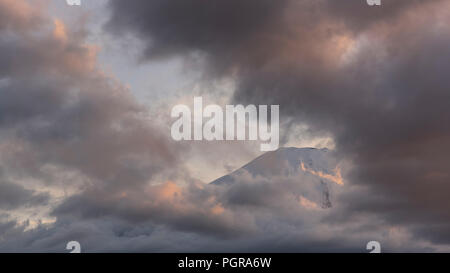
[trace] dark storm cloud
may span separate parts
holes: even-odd
[[[126,3],[112,0],[111,5],[113,14],[107,28],[116,33],[132,32],[148,44],[145,55],[148,59],[184,55],[198,51],[206,60],[205,74],[216,77],[233,75],[238,82],[234,99],[237,103],[280,104],[282,115],[295,117],[298,122],[307,124],[319,134],[332,133],[342,156],[353,160],[355,166],[348,178],[353,184],[369,187],[368,194],[384,196],[380,199],[358,195],[344,196],[349,202],[342,218],[361,212],[377,214],[391,224],[407,224],[420,237],[430,239],[437,243],[450,242],[450,200],[447,195],[450,189],[448,164],[450,157],[450,81],[446,74],[450,67],[448,1],[383,1],[382,7],[370,7],[363,1],[261,1],[257,3],[242,1],[156,1]]]
[[[26,189],[19,185],[5,181],[0,178],[0,209],[4,210],[8,210],[15,209],[23,207],[46,205],[51,197],[47,194],[37,193],[35,191]]]
[[[157,0],[153,1],[130,1],[126,3],[122,1],[111,1],[110,5],[114,13],[105,28],[119,35],[126,34],[129,30],[148,43],[144,54],[146,58],[158,58],[195,53],[205,53],[218,61],[210,68],[216,73],[229,72],[233,67],[235,58],[248,59],[247,55],[253,52],[242,52],[253,45],[256,40],[265,39],[271,32],[281,30],[275,26],[280,23],[282,12],[288,1],[284,0],[277,1],[261,0],[240,1],[236,0],[226,1],[215,0],[206,2],[195,0],[184,1],[180,0],[172,1]]]
[[[311,50],[315,42],[326,42],[315,40],[330,38],[330,33],[346,31],[359,32],[378,22],[388,22],[409,8],[419,5],[422,1],[413,1],[403,0],[384,3],[383,8],[369,8],[365,1],[356,0],[342,1],[320,0],[306,0],[300,1],[284,0],[278,1],[262,0],[241,1],[237,0],[225,1],[215,0],[206,2],[201,0],[175,1],[154,0],[145,2],[134,0],[127,2],[112,0],[110,6],[113,12],[105,29],[118,35],[135,34],[146,42],[145,58],[153,59],[197,53],[205,53],[214,72],[229,73],[235,69],[256,69],[272,60],[277,62],[288,44],[295,46],[297,51]],[[432,0],[426,2],[436,2],[441,0]]]
[[[152,56],[186,53],[192,50],[214,50],[219,53],[233,44],[237,47],[242,43],[249,40],[249,35],[262,35],[272,27],[274,18],[280,15],[287,1],[252,0],[248,1],[220,1],[214,0],[207,3],[203,1],[193,0],[184,1],[180,0],[170,1],[155,0],[146,2],[136,1],[131,1],[127,4],[120,1],[110,1],[114,12],[107,27],[111,30],[117,32],[127,31],[131,28],[136,28],[135,31],[150,42],[148,53]],[[266,31],[262,29],[269,27]]]

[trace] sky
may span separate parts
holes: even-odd
[[[369,6],[362,0],[335,1],[331,0],[172,0],[128,1],[114,0],[82,1],[81,6],[70,6],[61,0],[0,0],[0,252],[64,252],[67,241],[76,240],[89,252],[262,251],[338,252],[365,251],[364,242],[378,239],[386,250],[396,252],[445,252],[450,250],[450,175],[448,164],[450,157],[450,81],[447,73],[450,69],[450,2],[443,0],[382,0],[382,6]],[[280,105],[280,146],[327,148],[341,161],[343,181],[333,207],[325,210],[311,210],[310,200],[292,200],[290,193],[299,186],[297,180],[277,175],[263,177],[243,176],[235,188],[210,187],[208,183],[239,168],[262,154],[257,141],[176,142],[170,137],[170,108],[179,103],[192,105],[194,96],[202,96],[206,104]]]

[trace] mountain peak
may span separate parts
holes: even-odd
[[[256,185],[263,180],[266,183],[293,183],[300,189],[299,192],[295,193],[301,204],[321,204],[320,207],[325,208],[331,207],[330,194],[330,184],[341,183],[340,173],[335,173],[337,162],[333,153],[326,149],[287,147],[283,147],[273,151],[265,153],[240,168],[227,175],[220,177],[210,184],[221,186],[227,186],[240,185],[239,181],[248,183],[250,177]]]
[[[229,174],[219,178],[210,183],[213,184],[229,184],[235,182],[234,176],[238,175],[244,171],[246,171],[255,176],[259,175],[267,177],[278,175],[287,175],[290,173],[295,173],[299,168],[302,162],[308,169],[321,172],[328,174],[331,174],[336,164],[334,157],[327,148],[320,149],[308,147],[304,148],[292,147],[281,147],[275,151],[267,152],[251,161],[239,169]]]

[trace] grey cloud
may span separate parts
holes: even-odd
[[[147,60],[199,54],[205,61],[205,78],[213,80],[230,75],[237,81],[236,102],[261,104],[276,103],[281,105],[282,113],[294,122],[305,123],[318,135],[326,133],[335,136],[338,155],[353,162],[355,167],[346,177],[349,183],[333,202],[333,209],[310,212],[299,205],[294,192],[306,189],[294,178],[287,178],[279,174],[268,177],[245,175],[232,188],[199,185],[179,164],[181,149],[144,119],[146,113],[123,86],[96,69],[95,48],[84,45],[84,38],[69,28],[52,34],[53,22],[41,12],[21,13],[9,8],[8,0],[0,0],[6,20],[0,19],[0,59],[5,63],[0,70],[0,103],[1,163],[8,180],[2,185],[17,196],[9,195],[2,200],[10,209],[27,203],[40,204],[44,199],[15,183],[19,178],[56,179],[42,176],[42,167],[48,165],[63,166],[83,174],[84,181],[80,192],[65,199],[51,211],[57,222],[30,228],[30,224],[0,218],[0,251],[65,251],[65,242],[78,239],[86,251],[363,251],[368,240],[380,240],[387,251],[444,251],[448,237],[448,170],[448,80],[444,73],[448,62],[448,29],[428,13],[447,20],[444,1],[398,1],[387,4],[384,13],[353,1],[350,14],[350,2],[337,6],[337,1],[209,1],[109,1],[113,14],[106,28],[120,36],[130,30],[147,44],[144,56]],[[342,63],[344,52],[353,40],[363,43]],[[189,182],[182,186],[175,184],[180,177]],[[161,184],[153,184],[155,176]]]
[[[22,207],[37,206],[42,206],[47,204],[50,198],[49,194],[39,193],[34,192],[36,191],[26,189],[22,186],[12,183],[5,181],[0,178],[0,209],[4,210],[8,210],[15,209]]]
[[[251,176],[244,177],[235,186],[227,187],[210,186],[203,189],[184,188],[177,194],[172,195],[166,202],[158,203],[164,194],[156,189],[152,192],[146,192],[147,200],[143,196],[117,197],[113,200],[111,194],[96,193],[97,198],[87,193],[71,198],[55,211],[58,221],[51,225],[44,225],[25,231],[24,227],[9,228],[7,239],[0,244],[0,251],[49,251],[64,252],[64,244],[71,240],[77,240],[82,244],[83,252],[99,252],[103,251],[122,252],[144,252],[151,251],[174,252],[206,251],[271,252],[275,251],[292,252],[321,252],[325,251],[354,252],[364,252],[368,240],[378,240],[382,242],[384,251],[421,251],[436,250],[435,246],[422,245],[420,241],[409,241],[397,243],[398,238],[386,232],[390,225],[377,221],[375,216],[343,221],[331,222],[329,218],[346,212],[337,202],[332,210],[307,211],[298,204],[293,193],[297,190],[304,188],[305,184],[296,183],[299,177],[289,179],[284,176],[276,176],[252,179]],[[244,196],[267,197],[264,203],[247,202],[236,202],[235,193],[239,192]],[[218,215],[206,212],[214,205],[213,199],[222,203],[224,211]],[[264,187],[264,194],[257,194]]]
[[[268,0],[258,1],[244,1],[232,0],[227,2],[214,0],[207,3],[198,0],[178,1],[167,1],[158,0],[142,2],[136,1],[131,1],[126,4],[121,1],[110,1],[113,14],[105,28],[118,35],[124,35],[128,32],[134,33],[145,41],[147,45],[144,56],[148,58],[159,58],[196,53],[205,54],[210,58],[218,60],[216,64],[210,67],[212,73],[230,72],[234,65],[234,61],[239,58],[246,59],[252,58],[253,51],[243,53],[243,51],[253,46],[255,42],[263,40],[274,31],[280,31],[276,27],[282,21],[282,13],[288,1],[272,1]],[[259,48],[253,48],[259,52]]]
[[[63,234],[50,234],[47,228],[36,228],[15,218],[21,207],[44,205],[46,210],[51,210],[62,203],[61,207],[67,207],[65,198],[53,199],[55,193],[42,194],[33,190],[45,184],[48,189],[59,184],[64,189],[71,183],[78,183],[82,195],[97,189],[106,195],[120,194],[123,190],[138,191],[150,183],[155,175],[160,175],[163,180],[169,171],[179,163],[178,155],[183,149],[170,142],[166,134],[153,126],[146,109],[140,105],[125,87],[115,79],[98,69],[95,46],[87,44],[82,30],[74,29],[49,16],[44,9],[39,10],[26,1],[15,1],[13,6],[9,0],[0,0],[1,13],[8,15],[0,20],[0,60],[4,61],[0,69],[0,92],[2,99],[0,103],[0,164],[4,178],[0,182],[0,208],[8,211],[10,218],[1,222],[7,226],[15,220],[14,228],[0,232],[1,249],[15,251],[30,249],[38,250],[37,246],[52,250],[56,243],[66,239],[64,233],[66,222],[58,226]],[[75,172],[79,181],[61,174],[60,169]],[[27,182],[27,188],[20,185]],[[33,231],[27,232],[28,227]]]
[[[24,148],[17,153],[10,155],[16,157],[16,162],[25,162],[42,166],[46,164],[56,164],[79,170],[84,174],[100,181],[118,185],[121,180],[131,183],[146,183],[151,175],[164,169],[163,165],[176,165],[175,149],[169,146],[166,136],[153,127],[146,118],[146,110],[140,106],[122,85],[112,78],[104,75],[96,66],[95,46],[84,44],[84,38],[74,34],[72,29],[60,23],[50,21],[43,13],[37,13],[44,18],[40,24],[27,24],[27,32],[36,31],[34,36],[21,33],[16,25],[0,24],[0,31],[5,34],[0,41],[1,58],[8,59],[2,67],[2,82],[0,89],[3,98],[0,104],[0,125],[5,135],[14,135],[12,139],[4,138],[3,142],[21,140]],[[20,17],[21,13],[11,8],[5,11],[12,16]],[[36,11],[24,2],[19,2],[34,11],[27,15],[33,19]],[[25,172],[31,165],[26,165],[21,169]],[[8,33],[12,30],[14,34],[8,39]],[[7,158],[3,164],[9,165]],[[19,160],[22,156],[27,159]]]
[[[160,5],[134,3],[126,7],[119,1],[111,1],[113,15],[108,28],[136,33],[148,46],[146,53],[148,59],[200,52],[206,60],[205,73],[213,79],[233,75],[238,85],[234,98],[236,103],[280,104],[281,116],[294,117],[298,123],[305,123],[318,135],[328,133],[334,136],[338,152],[344,157],[353,161],[355,165],[348,178],[351,183],[369,188],[368,195],[382,195],[381,199],[367,197],[351,191],[357,195],[343,195],[349,200],[344,215],[364,213],[377,215],[390,223],[409,226],[418,238],[427,238],[436,243],[448,241],[450,218],[447,209],[450,205],[446,194],[449,190],[448,173],[450,122],[449,91],[450,83],[444,72],[449,70],[448,12],[448,3],[444,1],[385,1],[381,7],[375,8],[356,1],[283,1],[259,17],[263,4],[254,9],[236,9],[236,2],[228,2],[220,9],[214,0],[199,8],[196,1],[184,2],[182,11],[176,1]],[[161,14],[157,19],[147,14]],[[182,21],[178,21],[177,13],[181,12]],[[201,16],[209,10],[208,16]]]

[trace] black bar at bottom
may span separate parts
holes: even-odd
[[[446,266],[450,258],[450,254],[296,254],[292,253],[286,254],[279,253],[249,254],[200,254],[194,253],[158,254],[92,254],[82,253],[80,254],[0,254],[0,262],[4,267],[9,265],[16,270],[47,270],[61,272],[66,271],[66,269],[77,270],[76,272],[91,272],[95,269],[102,273],[109,269],[126,269],[126,272],[250,272],[305,272],[315,268],[320,272],[327,270],[352,270],[364,271],[367,269],[385,271],[389,265],[396,264],[402,269],[415,268],[419,266],[436,267]]]

